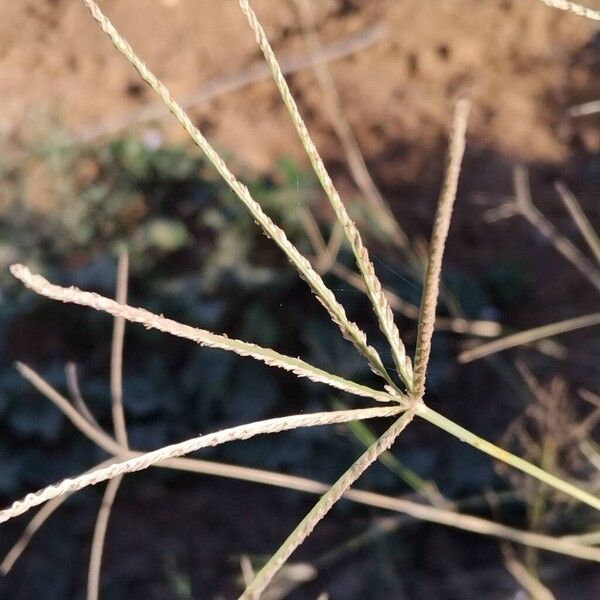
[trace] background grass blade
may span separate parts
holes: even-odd
[[[589,8],[577,3],[566,0],[540,0],[545,4],[550,7],[565,11],[570,12],[579,16],[582,16],[591,20],[600,21],[600,11]]]

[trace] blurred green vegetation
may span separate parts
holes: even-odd
[[[0,329],[0,498],[11,499],[53,481],[83,471],[104,455],[70,425],[54,407],[18,375],[12,364],[16,359],[28,364],[66,395],[65,363],[76,362],[83,395],[98,421],[110,430],[109,358],[112,323],[106,315],[37,297],[12,279],[7,266],[21,261],[58,283],[74,285],[110,296],[114,295],[117,250],[124,245],[130,254],[130,302],[181,321],[272,347],[358,381],[376,383],[365,362],[341,336],[285,259],[259,230],[240,203],[191,147],[163,145],[155,135],[140,139],[128,137],[95,147],[47,147],[42,157],[33,155],[18,164],[0,164]],[[225,426],[278,415],[328,409],[340,399],[324,388],[255,362],[130,325],[126,329],[124,364],[124,398],[131,446],[147,450]],[[328,427],[299,430],[204,451],[202,456],[331,481],[362,451],[362,442],[343,425],[332,432]],[[272,177],[245,176],[244,184],[305,255],[312,253],[300,213],[306,207],[321,215],[315,178],[287,159],[279,162]],[[451,497],[474,493],[499,481],[490,462],[459,450],[441,457],[434,445],[412,441],[403,447],[401,469],[425,480],[436,479],[442,492]],[[469,317],[478,317],[508,309],[521,299],[522,281],[518,264],[497,265],[481,283],[460,272],[450,270],[445,283]],[[429,387],[437,396],[454,387],[456,375],[454,356],[456,335],[438,332],[430,365]],[[383,284],[405,299],[418,305],[421,289],[381,240],[374,252]],[[364,296],[346,283],[328,276],[328,282],[377,347],[384,347]],[[411,492],[411,481],[377,464],[362,479],[362,485],[393,493]],[[179,597],[188,597],[188,582],[171,561],[168,576]],[[166,486],[175,485],[182,475],[157,471],[151,477]],[[402,319],[403,335],[409,341],[415,323]],[[343,247],[338,260],[352,268],[351,258]],[[471,465],[466,478],[455,478],[466,462]],[[319,224],[326,239],[330,225],[322,220]],[[357,398],[345,397],[348,405],[361,406]],[[76,501],[89,504],[90,495]]]
[[[114,294],[117,249],[124,244],[130,255],[130,302],[185,322],[299,355],[326,369],[357,380],[368,380],[373,376],[359,355],[344,341],[286,261],[256,226],[241,204],[189,146],[164,146],[156,130],[141,138],[127,137],[98,146],[78,147],[47,143],[42,154],[12,165],[0,163],[0,178],[3,182],[0,225],[0,494],[11,496],[47,483],[49,471],[55,479],[87,467],[99,452],[68,425],[58,411],[22,380],[11,365],[16,359],[29,363],[65,394],[64,364],[70,360],[78,364],[84,396],[101,423],[110,428],[108,376],[111,325],[105,315],[36,297],[13,280],[7,269],[12,262],[23,262],[57,282],[75,285],[107,295]],[[230,423],[240,423],[309,408],[316,410],[331,406],[324,389],[248,360],[207,349],[128,325],[125,348],[125,402],[132,446],[151,448]],[[318,428],[254,440],[251,445],[234,444],[215,451],[221,458],[269,468],[279,468],[331,480],[360,446],[350,435],[332,437]],[[318,208],[319,191],[312,175],[283,158],[272,177],[245,177],[246,186],[304,254],[312,252],[300,215],[303,208]],[[468,316],[476,317],[514,306],[522,292],[520,266],[501,263],[481,283],[450,269],[446,284]],[[419,304],[420,287],[380,244],[375,253],[383,283],[406,300]],[[451,386],[454,375],[453,335],[438,332],[430,367],[430,387],[438,393]],[[345,283],[332,279],[330,283],[353,317],[359,319],[377,345],[381,340],[361,294]],[[433,449],[411,448],[407,455],[424,477],[432,476],[436,460]],[[383,488],[401,486],[384,468],[371,474]],[[477,481],[463,482],[470,493],[491,482],[491,467]],[[343,247],[338,260],[353,266]],[[328,223],[318,223],[327,238]]]
[[[114,293],[117,248],[125,244],[130,254],[130,302],[170,316],[181,321],[275,347],[288,353],[307,355],[314,363],[363,380],[372,376],[360,357],[342,340],[282,256],[262,234],[232,193],[206,169],[203,160],[186,146],[159,147],[128,137],[97,148],[58,149],[19,167],[5,166],[1,177],[5,183],[0,228],[0,495],[11,497],[48,482],[48,472],[55,479],[83,469],[100,453],[67,424],[59,412],[20,377],[11,364],[17,359],[30,364],[66,395],[64,365],[69,361],[77,362],[84,397],[101,423],[110,428],[108,373],[111,325],[106,316],[71,306],[62,306],[29,293],[10,277],[7,266],[15,261],[23,262],[57,282],[72,284],[110,296]],[[124,390],[131,445],[140,448],[152,448],[222,426],[325,405],[324,389],[250,361],[129,326],[126,333]],[[341,438],[315,471],[313,458],[332,443],[326,431],[292,433],[283,439],[263,438],[242,451],[239,444],[218,451],[221,457],[267,468],[284,468],[328,479],[336,475],[352,442]],[[310,249],[298,214],[315,198],[315,180],[288,160],[280,161],[274,177],[247,178],[245,184],[303,252]],[[302,440],[302,451],[298,451],[297,438]]]

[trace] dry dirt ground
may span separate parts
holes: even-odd
[[[367,159],[375,159],[400,142],[403,148],[390,158],[394,168],[385,179],[391,183],[398,177],[414,178],[415,170],[427,170],[428,156],[435,155],[448,125],[451,102],[459,91],[469,90],[476,101],[469,132],[476,144],[523,161],[562,161],[570,155],[572,130],[560,126],[560,116],[570,104],[600,95],[600,85],[594,71],[600,59],[594,25],[578,17],[551,10],[535,0],[325,0],[314,4],[319,35],[324,43],[337,41],[378,22],[387,30],[379,44],[330,65],[349,120]],[[48,114],[56,115],[76,133],[92,124],[135,111],[153,99],[130,66],[119,56],[79,2],[60,0],[27,0],[2,3],[0,25],[0,132],[18,140]],[[107,0],[101,5],[159,77],[181,98],[215,77],[240,71],[259,58],[259,52],[235,0],[166,0],[142,3]],[[263,82],[217,98],[192,111],[203,128],[218,143],[259,169],[268,169],[282,153],[301,155],[295,137],[272,82]],[[293,1],[257,0],[254,5],[280,57],[304,52],[305,43]],[[314,78],[309,71],[291,77],[295,92],[321,148],[330,159],[339,156]],[[597,152],[600,140],[591,135],[580,143]]]
[[[430,222],[432,203],[440,176],[452,103],[458,94],[468,92],[474,100],[469,132],[469,148],[464,183],[465,192],[511,193],[511,167],[518,162],[542,166],[533,183],[566,176],[587,209],[597,211],[595,199],[586,194],[586,185],[599,175],[593,159],[600,150],[599,115],[568,119],[569,106],[600,97],[600,40],[593,22],[549,8],[534,0],[325,0],[312,3],[322,43],[333,44],[378,24],[386,30],[378,42],[330,65],[346,116],[372,172],[408,231],[422,236],[422,226]],[[0,135],[8,152],[42,138],[52,117],[77,140],[94,130],[108,130],[115,120],[133,120],[154,98],[128,63],[116,52],[79,2],[62,0],[27,0],[3,3],[0,17]],[[219,77],[241,74],[262,58],[236,0],[166,0],[140,3],[107,0],[102,4],[108,15],[177,98],[184,98]],[[268,79],[219,96],[190,110],[203,131],[239,163],[260,171],[269,171],[281,155],[292,155],[301,163],[306,161],[275,87]],[[318,146],[340,180],[347,180],[343,155],[313,73],[306,70],[290,76],[291,86]],[[307,48],[294,1],[257,0],[254,5],[280,58],[306,54]],[[166,136],[182,139],[183,133],[169,115],[161,120]],[[535,198],[544,204],[553,191],[541,188]],[[423,198],[422,189],[431,190],[429,201]]]
[[[569,106],[600,97],[600,41],[594,24],[579,17],[550,9],[535,0],[326,0],[312,3],[322,43],[336,43],[379,23],[386,31],[377,43],[330,65],[346,116],[372,172],[408,231],[420,236],[429,221],[442,166],[451,107],[457,94],[467,92],[474,98],[464,184],[465,195],[475,192],[511,193],[511,167],[519,161],[542,167],[533,173],[533,184],[565,176],[594,218],[597,205],[587,187],[599,175],[594,156],[600,151],[599,115],[568,119]],[[56,119],[77,140],[92,130],[103,130],[116,120],[133,120],[154,98],[128,63],[116,52],[79,2],[62,0],[25,0],[3,3],[0,15],[0,132],[8,152],[45,136],[47,119]],[[108,15],[177,98],[184,98],[217,78],[242,73],[262,58],[236,0],[167,0],[139,3],[108,0],[102,3]],[[219,96],[190,110],[200,127],[216,144],[243,165],[267,172],[283,154],[306,161],[274,85],[268,79]],[[306,70],[290,76],[291,86],[318,146],[340,180],[347,180],[343,156],[312,71]],[[279,57],[299,56],[308,52],[294,1],[257,0],[254,4]],[[168,115],[161,122],[168,137],[181,138],[183,133]],[[535,199],[552,210],[553,189],[540,188]],[[462,202],[462,212],[474,209]]]

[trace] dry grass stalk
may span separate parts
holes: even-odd
[[[474,361],[498,352],[532,343],[553,336],[583,328],[594,326],[600,324],[600,312],[598,312],[546,325],[515,333],[502,338],[485,343],[464,351],[459,354],[458,359],[459,363],[466,363]]]
[[[472,320],[459,317],[441,317],[437,316],[435,323],[435,330],[451,331],[455,333],[487,338],[499,336],[503,330],[502,325],[495,321],[487,320]],[[384,292],[392,309],[413,320],[418,320],[419,310],[416,306],[407,301],[388,289],[384,288]],[[344,281],[359,290],[364,291],[364,283],[358,274],[344,266],[336,262],[331,268],[331,272]]]
[[[558,232],[554,226],[534,205],[532,201],[527,168],[521,165],[515,168],[513,178],[516,197],[514,207],[534,227],[553,244],[556,250],[574,265],[592,284],[600,292],[600,270],[565,237]]]
[[[79,384],[76,363],[70,362],[65,365],[65,374],[68,390],[75,407],[80,414],[92,425],[98,426],[97,421],[89,409],[82,396]]]
[[[82,0],[103,31],[108,35],[116,49],[127,59],[138,72],[142,78],[157,94],[216,169],[227,184],[246,207],[265,234],[275,242],[285,254],[301,276],[309,285],[322,305],[326,308],[331,318],[340,328],[343,334],[367,359],[373,371],[385,379],[389,386],[396,387],[386,369],[377,351],[368,344],[365,333],[354,323],[349,320],[343,307],[337,300],[334,295],[308,261],[289,240],[283,230],[275,224],[252,197],[247,187],[240,182],[229,169],[221,157],[198,129],[184,110],[172,97],[165,85],[154,75],[137,55],[127,41],[123,38],[104,14],[94,0]]]
[[[111,410],[116,442],[123,448],[129,449],[127,431],[123,403],[123,351],[126,320],[122,316],[115,318],[114,322],[111,349],[110,384],[111,394]],[[100,593],[100,577],[104,547],[111,510],[124,476],[120,476],[108,482],[96,521],[92,540],[88,573],[87,600],[98,600]],[[126,249],[122,248],[119,253],[119,258],[117,267],[116,290],[115,298],[118,303],[125,304],[127,300],[129,257]],[[81,397],[80,402],[85,405]]]
[[[554,596],[547,587],[542,584],[541,581],[532,575],[524,564],[518,559],[516,554],[508,544],[502,544],[502,551],[506,568],[527,593],[532,600],[555,600]]]
[[[330,233],[328,242],[325,241],[321,233],[317,222],[311,212],[307,208],[302,208],[300,212],[300,216],[303,228],[315,252],[316,256],[313,262],[317,271],[321,274],[327,273],[333,269],[337,263],[337,258],[344,240],[344,234],[342,228],[336,220]],[[358,276],[361,281],[363,279]]]
[[[42,295],[55,300],[87,306],[117,317],[122,317],[131,322],[143,324],[147,329],[156,329],[175,336],[187,339],[204,346],[228,350],[240,355],[254,358],[270,366],[275,366],[291,372],[301,377],[305,377],[317,382],[324,383],[347,392],[385,402],[403,399],[399,396],[392,396],[388,393],[375,390],[328,373],[301,360],[281,354],[271,349],[185,325],[142,309],[123,305],[94,293],[82,291],[74,287],[65,288],[52,284],[39,275],[34,275],[23,265],[12,265],[11,272],[29,288]]]
[[[104,548],[109,519],[115,499],[123,479],[122,475],[109,481],[104,493],[95,524],[90,554],[90,559],[88,571],[87,592],[87,600],[97,600],[100,596],[100,578]]]
[[[542,213],[533,205],[529,183],[528,170],[523,166],[519,166],[514,169],[513,177],[515,197],[487,213],[488,220],[493,220],[521,215],[554,245],[556,249],[575,266],[596,288],[600,290],[600,270],[583,255],[568,239],[561,235]],[[577,329],[597,325],[600,321],[600,313],[593,313],[511,334],[503,338],[467,349],[458,356],[458,361],[462,363],[470,362],[504,350],[528,344]],[[598,262],[600,263],[600,242],[596,233],[574,196],[564,183],[559,182],[554,185],[560,197]]]
[[[352,250],[366,286],[368,296],[378,319],[380,328],[390,345],[395,365],[408,391],[412,391],[413,383],[412,366],[401,339],[390,307],[360,234],[355,224],[349,216],[324,164],[303,120],[265,33],[248,0],[240,0],[239,4],[255,34],[256,40],[270,68],[275,82],[308,157],[336,215],[337,220],[341,225]]]
[[[121,446],[109,435],[99,427],[97,423],[92,423],[79,411],[61,394],[37,373],[31,368],[23,363],[17,362],[15,366],[23,378],[32,384],[36,389],[56,406],[71,423],[100,448],[109,454],[118,455],[122,450]]]
[[[385,28],[380,24],[374,25],[321,48],[316,52],[283,57],[281,64],[283,72],[287,74],[296,73],[312,67],[345,58],[372,46],[381,40],[385,35]],[[188,110],[227,93],[234,92],[256,83],[269,79],[271,75],[269,67],[261,60],[238,71],[211,79],[205,82],[198,88],[184,96],[180,103],[183,108]],[[168,115],[169,111],[162,102],[157,102],[142,107],[132,112],[109,119],[98,124],[88,125],[77,134],[66,144],[88,143],[103,137],[113,135],[125,129],[151,121],[159,120]]]
[[[560,197],[589,247],[593,254],[598,264],[600,265],[600,239],[594,229],[581,207],[575,196],[563,182],[556,182],[555,187]]]
[[[600,100],[595,100],[580,104],[570,107],[567,113],[569,117],[576,118],[598,113],[600,110]]]
[[[577,544],[584,545],[595,546],[600,544],[600,531],[594,531],[584,534],[564,536],[559,539],[566,541],[576,541]]]
[[[600,447],[589,439],[585,439],[580,441],[579,448],[582,453],[588,461],[594,468],[600,472]]]
[[[566,0],[540,0],[545,4],[550,7],[573,13],[579,16],[582,16],[591,20],[600,21],[600,11],[589,8],[577,3]]]
[[[63,132],[65,137],[52,145],[53,149],[67,149],[78,145],[92,143],[101,138],[112,136],[126,129],[141,125],[148,122],[161,120],[170,114],[169,110],[161,101],[142,106],[133,111],[88,125],[70,134]],[[333,62],[352,55],[377,43],[386,35],[385,27],[380,22],[323,47],[321,52],[287,56],[282,59],[281,66],[284,73],[290,74],[299,72],[322,63]],[[227,93],[234,92],[271,77],[270,70],[264,62],[260,61],[233,73],[212,78],[193,91],[187,94],[180,100],[180,104],[184,109],[189,110]],[[26,150],[12,152],[10,158],[4,165],[16,166],[21,162],[47,152],[46,148],[36,147],[34,151]]]
[[[392,213],[388,203],[381,194],[371,176],[352,130],[345,116],[335,84],[329,68],[325,62],[313,64],[313,69],[322,92],[325,107],[330,116],[333,127],[342,147],[353,179],[374,213],[383,230],[408,258],[412,257],[409,240],[407,236]],[[321,44],[316,29],[310,0],[294,0],[296,7],[301,19],[307,43],[313,52],[318,53],[322,52]]]
[[[338,222],[336,221],[333,227],[328,240],[325,252],[320,257],[318,267],[319,271],[324,273],[330,271],[334,264],[336,263],[339,252],[343,244],[344,238],[344,233],[342,228]]]
[[[123,377],[123,350],[126,319],[122,316],[116,316],[114,320],[113,333],[111,349],[110,378],[111,402],[113,424],[116,439],[120,445],[127,446],[127,431],[124,414],[122,381]],[[115,300],[118,304],[125,305],[127,301],[129,258],[127,251],[123,248],[120,252],[118,261]]]
[[[413,518],[483,535],[492,536],[528,546],[532,546],[548,551],[600,562],[600,548],[589,548],[580,543],[580,535],[574,535],[564,539],[520,530],[481,518],[408,500],[403,498],[393,497],[369,491],[350,488],[343,494],[343,498],[359,504],[406,514]],[[330,489],[330,485],[310,479],[276,472],[196,459],[180,458],[156,466],[180,469],[202,474],[241,480],[318,495],[322,495]]]

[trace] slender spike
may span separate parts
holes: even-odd
[[[319,521],[323,519],[333,506],[372,463],[376,461],[381,454],[389,449],[398,436],[412,420],[414,416],[414,407],[404,413],[382,436],[366,450],[321,498],[309,513],[300,523],[257,575],[241,596],[239,600],[258,600],[265,589],[293,552],[310,534]]]
[[[82,0],[103,31],[108,35],[116,49],[123,55],[138,72],[142,78],[156,93],[213,165],[227,184],[246,207],[265,234],[277,244],[297,270],[299,274],[310,286],[317,298],[329,313],[332,319],[339,327],[344,337],[353,343],[362,355],[366,357],[373,371],[385,379],[389,386],[394,384],[377,351],[367,343],[366,335],[355,323],[349,320],[343,307],[337,300],[335,296],[309,262],[288,239],[284,231],[273,222],[252,197],[248,189],[234,175],[220,156],[192,121],[188,114],[172,97],[168,89],[150,70],[104,14],[94,0]]]
[[[261,434],[270,434],[293,429],[339,423],[357,419],[395,416],[405,409],[398,406],[296,415],[266,420],[230,428],[167,446],[154,451],[141,454],[127,460],[72,478],[68,478],[57,484],[51,485],[35,493],[28,494],[21,500],[16,501],[8,508],[0,511],[0,524],[28,511],[32,508],[53,499],[114,478],[127,473],[140,471],[169,459],[182,456],[203,448],[216,446],[236,440],[246,440]]]
[[[379,322],[380,328],[390,344],[395,365],[409,392],[413,389],[411,370],[407,365],[406,350],[400,338],[399,332],[394,320],[393,312],[388,302],[360,234],[355,224],[349,216],[303,120],[264,30],[261,25],[248,0],[239,0],[240,6],[256,36],[256,40],[270,68],[275,82],[308,157],[319,180],[342,227],[353,252],[366,287],[367,293]]]
[[[441,273],[442,261],[456,195],[461,164],[465,148],[465,140],[468,116],[470,108],[470,101],[461,98],[456,104],[452,126],[445,178],[434,223],[430,246],[430,251],[419,315],[419,320],[415,358],[415,374],[414,397],[420,401],[424,395],[426,374],[431,348],[431,342],[434,331]]]
[[[131,322],[143,324],[147,329],[156,329],[175,336],[187,339],[204,346],[231,351],[242,356],[249,356],[270,366],[275,366],[292,372],[299,376],[330,385],[338,389],[384,402],[392,401],[407,402],[403,397],[378,391],[329,373],[298,359],[281,354],[271,349],[182,324],[142,309],[120,304],[113,300],[94,293],[82,291],[74,287],[65,288],[52,284],[39,275],[32,274],[27,267],[20,265],[11,265],[11,273],[29,288],[39,294],[55,300],[89,307],[116,317],[122,317]]]

